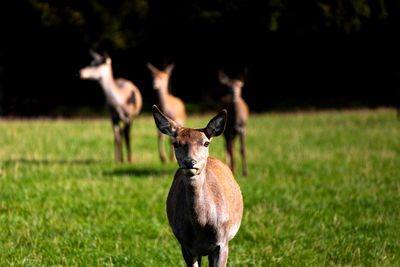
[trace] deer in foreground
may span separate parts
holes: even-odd
[[[210,266],[226,266],[228,255],[228,243],[238,232],[241,222],[243,211],[243,201],[240,188],[233,176],[232,172],[228,166],[217,159],[209,157],[208,147],[213,137],[221,135],[226,125],[227,112],[224,110],[210,120],[205,128],[183,128],[176,122],[165,115],[154,105],[153,114],[158,129],[164,134],[169,135],[172,139],[179,168],[175,174],[174,179],[167,198],[167,216],[173,232],[180,244],[182,253],[187,266],[201,266],[201,256],[208,256]]]
[[[131,81],[120,78],[114,79],[111,62],[111,58],[108,56],[102,56],[99,54],[91,51],[91,54],[94,59],[90,65],[80,70],[80,75],[81,79],[86,79],[97,80],[100,84],[104,92],[112,123],[114,134],[116,163],[120,163],[123,160],[121,144],[121,131],[123,133],[127,149],[127,158],[128,162],[132,162],[132,158],[130,144],[130,130],[133,119],[140,112],[142,105],[142,97],[140,92],[136,86]],[[120,127],[120,123],[122,120],[123,128]]]
[[[169,79],[175,64],[169,64],[165,70],[160,70],[155,67],[150,63],[147,63],[147,66],[151,72],[153,77],[153,86],[154,90],[157,90],[158,96],[158,104],[163,112],[169,117],[175,121],[181,126],[183,126],[186,118],[185,108],[184,104],[182,100],[172,95],[168,92]],[[159,150],[159,155],[163,163],[166,162],[166,158],[164,150],[164,146],[163,137],[162,133],[158,132]],[[171,160],[175,159],[174,158],[174,151],[171,145]]]
[[[226,85],[229,89],[229,94],[222,97],[222,106],[228,111],[227,119],[227,123],[224,135],[226,142],[226,160],[233,172],[235,172],[236,167],[234,157],[234,150],[235,138],[239,133],[240,139],[240,150],[243,168],[243,175],[246,176],[248,175],[246,160],[245,138],[246,132],[246,126],[249,116],[249,109],[246,103],[241,96],[242,87],[244,86],[244,82],[239,79],[230,79],[223,71],[219,70],[219,80],[221,84]]]

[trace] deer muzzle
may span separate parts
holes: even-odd
[[[196,166],[197,162],[195,159],[189,158],[187,158],[182,161],[182,164],[181,168],[185,176],[193,176],[197,174],[199,169]]]

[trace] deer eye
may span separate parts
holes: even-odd
[[[209,142],[207,140],[204,144],[204,147],[208,147],[209,146]]]

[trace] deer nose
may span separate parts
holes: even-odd
[[[190,158],[185,158],[183,161],[184,168],[193,168],[197,163],[198,162],[194,159]]]

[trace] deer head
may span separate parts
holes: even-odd
[[[185,176],[190,177],[202,173],[205,168],[209,154],[208,147],[213,137],[221,135],[225,129],[227,116],[226,110],[221,111],[218,115],[211,119],[205,128],[187,128],[181,127],[173,120],[169,118],[160,111],[156,105],[153,105],[153,115],[157,126],[160,131],[161,132],[172,137],[176,158],[179,166],[182,170]]]
[[[111,70],[111,59],[108,55],[102,56],[94,51],[90,51],[90,53],[93,58],[93,60],[90,65],[80,70],[80,75],[81,79],[84,79],[99,80],[106,75],[110,74]]]
[[[150,63],[147,63],[147,66],[151,72],[153,77],[153,88],[156,90],[166,90],[168,87],[169,78],[173,69],[174,69],[174,64],[169,64],[165,70],[160,70],[155,67]]]
[[[233,96],[241,96],[242,88],[244,85],[244,79],[232,79],[227,76],[222,70],[219,70],[218,73],[219,80],[221,84],[226,85],[229,89]]]

